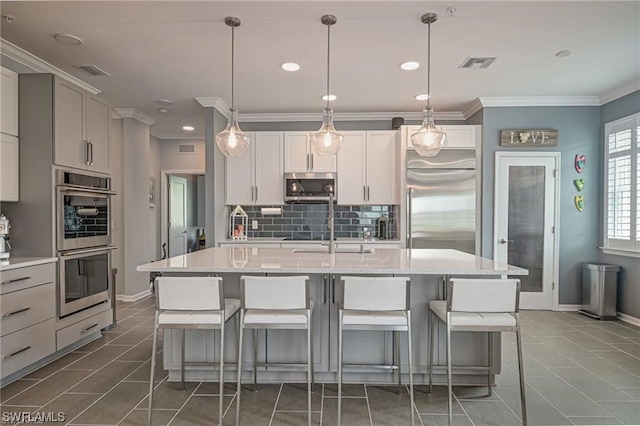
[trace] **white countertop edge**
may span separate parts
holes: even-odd
[[[350,275],[361,274],[365,275],[378,274],[431,275],[462,275],[469,276],[473,275],[482,276],[517,275],[528,275],[528,271],[522,269],[506,270],[493,270],[487,271],[456,269],[436,269],[432,268],[405,270],[407,269],[381,269],[363,268],[361,269],[350,267],[341,268],[337,267],[315,268],[308,267],[292,268],[253,268],[243,267],[239,268],[223,267],[199,267],[195,266],[181,267],[155,267],[142,265],[137,267],[137,272],[166,272],[179,273],[183,272],[196,273],[225,273],[248,274],[282,273],[305,274],[324,274],[329,273],[340,275]]]
[[[315,244],[319,245],[328,243],[328,240],[287,240],[275,238],[254,238],[256,239],[240,240],[225,240],[219,241],[219,244],[245,244],[249,245],[254,244],[270,243],[277,244]],[[400,244],[402,240],[396,239],[391,239],[383,240],[377,239],[373,240],[357,239],[336,239],[336,244]]]
[[[19,268],[34,266],[42,264],[50,263],[59,261],[57,257],[14,257],[7,260],[0,261],[0,271],[6,271]]]

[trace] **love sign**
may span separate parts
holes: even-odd
[[[512,129],[508,130],[501,130],[500,139],[500,146],[526,147],[537,146],[557,146],[558,132],[559,131],[550,129]]]

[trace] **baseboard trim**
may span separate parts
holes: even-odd
[[[560,304],[558,305],[557,306],[557,311],[579,311],[582,307],[582,305],[576,304]]]
[[[617,315],[618,319],[636,326],[640,327],[640,319],[620,312],[618,312]]]
[[[151,291],[152,290],[148,289],[146,290],[141,292],[134,295],[132,295],[116,294],[116,299],[117,301],[128,302],[135,302],[140,300],[150,295],[151,295]]]

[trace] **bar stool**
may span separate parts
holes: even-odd
[[[342,391],[343,361],[343,330],[353,330],[404,331],[407,335],[409,378],[410,408],[411,424],[415,422],[414,405],[412,354],[411,337],[410,292],[410,279],[406,277],[351,277],[342,277],[342,302],[339,308],[339,322],[338,349],[339,353],[338,368],[338,425],[341,425]]]
[[[224,324],[240,309],[240,299],[224,298],[223,293],[222,278],[216,277],[158,277],[155,284],[156,294],[156,308],[151,366],[148,411],[148,422],[151,426],[157,337],[159,329],[182,329],[181,352],[181,382],[184,390],[185,365],[203,365],[203,363],[191,363],[185,362],[185,335],[187,329],[220,329],[220,351],[219,368],[220,372],[219,399],[219,425],[222,425],[223,412],[224,362]]]
[[[488,332],[488,392],[492,395],[493,349],[492,332],[516,332],[516,338],[520,383],[522,418],[523,425],[527,425],[524,376],[520,329],[519,308],[520,281],[516,279],[485,279],[451,278],[448,284],[447,299],[442,301],[437,300],[429,302],[430,326],[428,330],[428,337],[430,348],[428,363],[429,383],[429,394],[432,390],[433,354],[434,349],[433,338],[435,331],[435,317],[440,320],[446,325],[447,359],[448,408],[449,424],[452,425],[452,384],[451,361],[451,331],[461,331]]]
[[[241,299],[238,366],[236,417],[236,426],[240,422],[240,398],[242,382],[242,346],[244,329],[254,329],[254,382],[257,382],[257,341],[255,337],[258,329],[307,329],[307,358],[306,365],[308,373],[308,424],[311,425],[311,390],[313,379],[312,334],[311,316],[314,302],[309,299],[309,276],[276,276],[272,277],[256,276],[241,276]]]

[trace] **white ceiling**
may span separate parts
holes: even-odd
[[[314,113],[322,111],[326,74],[326,27],[319,22],[322,14],[335,14],[339,20],[331,29],[332,42],[331,91],[339,97],[333,104],[335,112],[419,112],[425,103],[415,100],[414,95],[426,92],[426,26],[419,21],[422,13],[435,12],[440,18],[432,26],[431,82],[432,104],[437,112],[462,112],[478,97],[600,96],[640,87],[640,1],[459,1],[437,2],[415,1],[197,1],[132,2],[98,1],[50,2],[2,1],[2,15],[13,15],[14,23],[2,22],[1,37],[101,90],[114,107],[137,109],[157,119],[152,128],[156,134],[182,135],[182,124],[194,124],[198,137],[204,134],[202,108],[194,97],[220,97],[230,105],[230,29],[223,22],[225,16],[238,16],[243,23],[236,31],[236,106],[241,113]],[[467,57],[497,56],[489,69],[458,69]],[[54,41],[55,33],[70,33],[84,40],[81,46],[67,46]],[[93,77],[72,66],[94,64],[110,73],[110,77]],[[157,99],[173,100],[170,114],[157,113]],[[416,71],[402,71],[398,65],[412,59],[423,65]],[[301,70],[294,73],[282,71],[280,64],[290,61],[300,63]],[[571,50],[572,55],[562,58],[554,56],[559,50]],[[452,5],[457,9],[451,17],[446,9]]]

